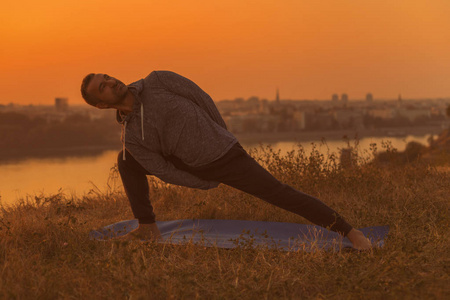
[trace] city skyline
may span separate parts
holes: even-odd
[[[217,101],[239,97],[247,98],[255,96],[272,100],[278,87],[281,99],[312,99],[329,100],[332,94],[348,94],[350,99],[364,99],[367,93],[372,93],[375,99],[394,99],[400,94],[406,99],[435,98],[450,98],[450,41],[447,37],[450,30],[450,2],[441,0],[395,1],[340,1],[324,0],[319,2],[283,0],[239,1],[216,2],[197,0],[188,1],[174,0],[169,3],[132,0],[125,5],[120,1],[112,0],[106,5],[100,1],[66,1],[44,0],[38,3],[29,0],[5,3],[0,15],[2,22],[0,33],[4,47],[0,50],[0,104],[16,103],[25,104],[51,104],[55,97],[68,97],[71,104],[83,104],[79,90],[81,79],[89,72],[105,72],[128,84],[146,76],[153,70],[171,70],[193,80]]]
[[[325,99],[312,98],[310,99],[305,98],[301,99],[286,98],[280,97],[280,90],[276,88],[275,94],[270,98],[265,98],[254,95],[247,97],[236,96],[228,99],[212,99],[216,102],[227,101],[234,101],[242,99],[246,101],[253,98],[257,98],[259,102],[260,101],[278,102],[279,101],[303,101],[332,102],[343,102],[342,96],[347,97],[347,98],[344,102],[355,102],[368,101],[367,97],[370,95],[372,102],[397,101],[400,99],[403,101],[415,101],[438,100],[443,100],[450,101],[450,96],[446,97],[431,97],[409,98],[405,98],[400,94],[394,96],[389,98],[379,98],[371,92],[366,93],[364,96],[356,98],[351,96],[346,93],[333,93],[329,98]],[[24,103],[14,102],[2,103],[0,99],[0,106],[13,105],[24,105],[22,106],[35,105],[52,106],[60,99],[64,99],[66,105],[74,106],[84,105],[88,105],[83,101],[72,103],[68,97],[57,96],[59,97],[53,97],[51,101],[48,101],[44,103],[36,102]]]
[[[22,106],[55,106],[55,98],[63,98],[68,100],[67,104],[71,107],[76,106],[84,106],[88,104],[83,101],[72,103],[69,98],[65,97],[54,97],[51,101],[43,103],[36,102],[30,103],[24,103],[12,102],[2,103],[0,100],[0,107],[5,107],[9,105]],[[247,100],[256,97],[260,101],[267,101],[270,103],[275,103],[276,99],[261,98],[257,96],[251,96],[247,98],[241,97],[237,97],[229,99],[213,100],[217,103],[229,101],[235,101],[239,99]],[[406,99],[402,98],[402,101],[412,101],[413,103],[417,101],[433,101],[435,100],[450,101],[450,97],[438,97],[434,98],[428,97],[424,97],[422,98],[410,98]],[[333,102],[331,98],[329,99],[286,99],[280,98],[280,102],[290,102],[288,101],[299,102],[305,101],[314,102],[322,102],[324,103]],[[381,98],[383,99],[375,98],[372,101],[373,104],[377,103],[394,102],[398,101],[398,98],[391,97],[393,98]],[[367,99],[361,98],[356,99],[352,98],[347,100],[349,104],[354,103],[363,102],[367,102]],[[337,103],[341,103],[342,101],[340,98]]]

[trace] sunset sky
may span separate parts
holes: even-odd
[[[256,1],[234,0],[221,1],[209,0],[130,0],[126,1],[35,0],[3,1],[0,13],[0,103],[51,104],[55,97],[68,97],[70,105],[83,103],[79,90],[82,78],[89,72],[107,73],[128,84],[144,77],[153,70],[170,70],[192,79],[216,100],[255,96],[274,100],[277,86],[282,99],[330,99],[333,93],[348,93],[350,99],[362,99],[370,91],[379,99],[396,98],[400,93],[405,98],[450,97],[450,1],[446,0],[304,0],[260,0]]]

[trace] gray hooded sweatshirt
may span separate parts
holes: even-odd
[[[151,174],[168,183],[195,188],[206,189],[217,187],[217,183],[203,180],[191,174],[177,168],[171,163],[169,158],[174,156],[189,166],[194,167],[203,166],[220,158],[238,141],[228,130],[211,97],[192,81],[173,72],[167,71],[153,71],[145,78],[128,85],[135,98],[132,112],[124,116],[118,109],[116,116],[117,121],[123,125],[122,138],[123,145],[140,164]]]

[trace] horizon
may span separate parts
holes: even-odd
[[[53,102],[45,103],[19,103],[15,102],[3,103],[0,102],[0,106],[6,106],[10,105],[19,106],[54,106],[55,98],[68,98],[66,97],[54,97]],[[450,100],[450,96],[448,97],[434,97],[412,98],[404,98],[402,97],[401,101],[417,101],[440,100]],[[269,102],[276,102],[276,99],[269,99],[263,98],[256,96],[251,96],[247,98],[239,97],[235,97],[232,99],[228,99],[214,100],[214,102],[230,101],[234,101],[241,98],[245,101],[252,97],[258,97],[259,101],[266,100]],[[280,101],[299,101],[322,102],[331,102],[331,99],[286,99],[280,98]],[[398,101],[398,98],[374,98],[372,102],[393,102]],[[92,107],[85,102],[81,102],[71,103],[69,98],[69,106],[87,106]],[[348,101],[349,103],[354,102],[366,102],[366,99],[362,98],[349,98]],[[341,101],[340,99],[338,103]]]

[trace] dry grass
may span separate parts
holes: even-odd
[[[318,151],[305,156],[301,148],[283,157],[268,147],[252,153],[278,178],[306,192],[318,197],[341,213],[355,227],[390,225],[391,229],[384,248],[365,253],[332,252],[296,253],[277,252],[272,250],[239,248],[231,250],[199,247],[194,245],[176,246],[135,242],[98,242],[87,239],[90,230],[121,220],[133,218],[128,203],[122,192],[111,184],[110,192],[102,193],[94,191],[84,197],[75,199],[62,193],[25,199],[13,207],[3,208],[0,217],[0,298],[5,299],[107,299],[298,299],[361,298],[390,299],[448,299],[450,295],[450,261],[449,206],[450,176],[447,166],[434,167],[417,162],[405,165],[386,164],[382,165],[370,162],[371,153],[353,155],[354,162],[344,169],[333,156],[323,156]],[[304,219],[225,186],[209,191],[202,191],[164,185],[154,179],[150,179],[151,197],[159,220],[167,220],[197,218],[236,219],[306,223]]]

